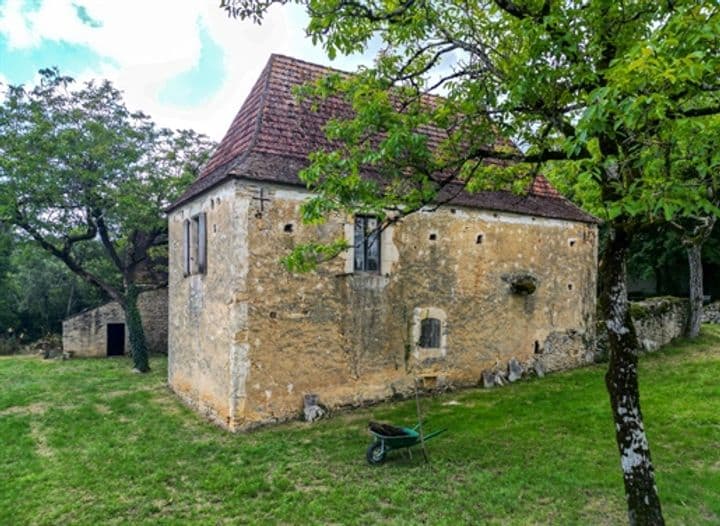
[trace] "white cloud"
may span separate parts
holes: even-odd
[[[4,4],[0,6],[0,33],[5,35],[8,40],[8,46],[11,48],[24,48],[33,45],[33,36],[30,23],[22,12],[23,0],[6,0]]]
[[[114,0],[43,0],[37,9],[24,11],[22,0],[7,0],[0,8],[0,33],[4,34],[11,49],[41,48],[46,40],[87,46],[103,58],[102,64],[74,75],[80,79],[103,77],[111,79],[125,94],[126,101],[131,108],[143,110],[164,126],[193,128],[219,140],[243,101],[272,51],[328,64],[322,50],[313,47],[304,34],[305,16],[300,7],[272,8],[261,26],[228,18],[216,1],[180,0]],[[160,90],[174,77],[197,66],[200,60],[201,44],[201,30],[204,26],[223,51],[224,78],[217,80],[221,85],[209,93],[207,99],[194,106],[180,106],[161,102],[158,97]],[[93,27],[82,22],[73,3],[82,4],[91,18],[99,23],[101,27]],[[361,58],[338,60],[334,65],[346,69],[354,68]],[[47,64],[36,64],[39,69]]]

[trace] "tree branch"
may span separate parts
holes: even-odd
[[[720,106],[711,106],[709,107],[699,108],[695,108],[683,110],[678,110],[668,115],[673,118],[691,118],[698,117],[715,115],[720,114]]]
[[[541,9],[538,13],[533,13],[522,8],[510,0],[494,0],[495,4],[501,9],[512,16],[518,19],[522,19],[531,18],[535,20],[540,20],[549,14],[550,10],[550,0],[545,0]]]
[[[23,217],[18,210],[16,213],[15,224],[27,232],[45,250],[59,259],[74,273],[87,282],[96,286],[108,294],[113,299],[124,305],[125,300],[123,294],[117,289],[99,277],[82,268],[78,262],[64,249],[59,248],[49,241]]]
[[[102,214],[102,210],[93,210],[93,216],[98,227],[101,241],[108,255],[119,271],[125,276],[126,269],[113,244],[110,239],[108,230]]]
[[[97,229],[94,223],[90,220],[90,216],[86,215],[87,229],[85,232],[74,234],[65,234],[62,251],[65,254],[70,254],[72,247],[75,243],[94,239],[97,234]]]
[[[345,11],[344,16],[363,18],[371,22],[396,22],[415,4],[416,0],[407,0],[391,11],[385,12],[375,11],[359,2],[354,0],[340,0],[334,9],[326,11],[321,11],[314,9],[308,3],[308,9],[312,17],[325,17],[338,14]]]

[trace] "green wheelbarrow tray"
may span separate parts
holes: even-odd
[[[406,434],[395,436],[386,436],[371,430],[370,431],[374,438],[374,442],[367,449],[366,457],[369,464],[374,465],[381,464],[385,459],[387,452],[397,449],[410,448],[421,443],[421,439],[418,430],[420,423],[412,428],[400,427]],[[448,430],[444,428],[424,435],[422,439],[426,442]]]

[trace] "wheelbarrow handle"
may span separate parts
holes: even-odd
[[[447,431],[447,427],[442,429],[438,430],[428,434],[423,437],[423,441],[427,441]]]
[[[427,422],[426,418],[425,420],[420,420],[412,429],[413,431],[417,431],[420,426],[426,424]]]

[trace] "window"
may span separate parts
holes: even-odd
[[[368,216],[357,216],[355,219],[354,234],[354,271],[380,272],[380,240],[379,223],[376,217]]]
[[[419,347],[426,348],[440,348],[440,337],[441,323],[439,319],[435,318],[426,318],[421,321],[421,329],[420,338],[418,343]]]
[[[206,221],[206,213],[201,213],[188,220],[185,220],[183,224],[183,256],[184,276],[200,273],[205,273],[207,265],[207,244]]]
[[[435,307],[414,307],[411,329],[412,355],[415,360],[426,365],[437,360],[444,360],[447,354],[448,346],[447,315],[442,309]]]

